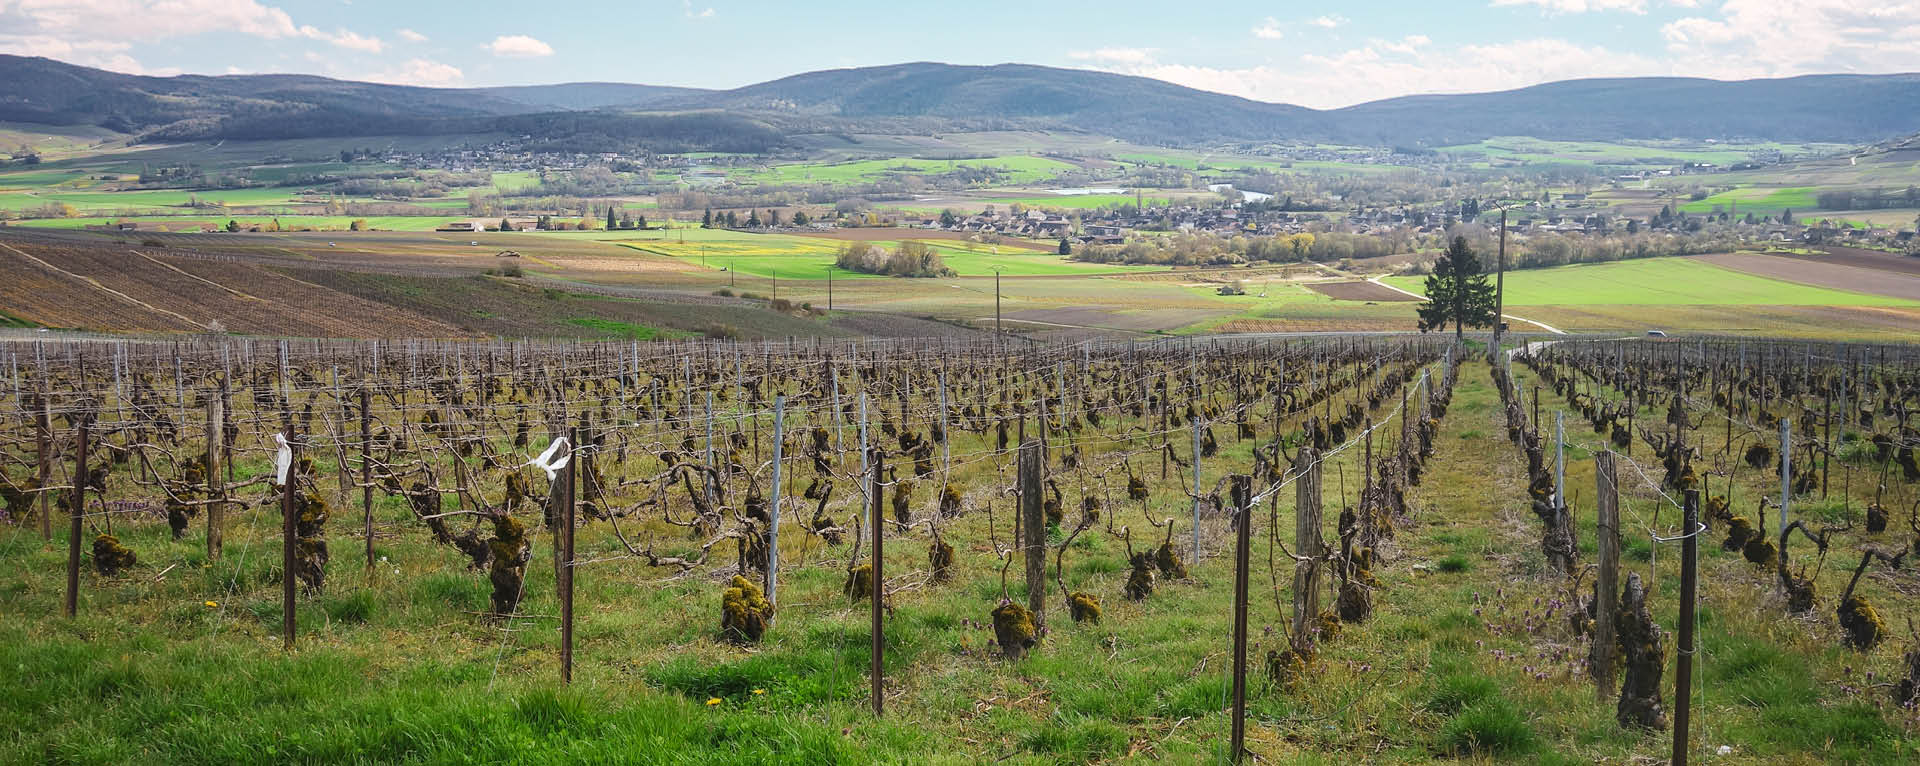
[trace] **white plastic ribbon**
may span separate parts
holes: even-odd
[[[284,487],[287,483],[292,460],[292,454],[290,446],[281,433],[276,432],[273,437],[278,445],[275,460],[277,483]]]
[[[547,449],[537,457],[525,464],[537,467],[543,470],[550,482],[556,478],[558,470],[565,467],[570,460],[571,449],[561,453],[569,444],[567,437],[557,437],[550,444]]]

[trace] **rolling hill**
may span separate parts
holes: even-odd
[[[1449,145],[1509,134],[1561,140],[1706,138],[1867,143],[1920,132],[1920,75],[1825,75],[1739,81],[1692,78],[1630,78],[1563,81],[1501,92],[1407,96],[1326,111],[1255,101],[1140,77],[1028,65],[965,66],[919,63],[811,72],[725,91],[612,83],[453,89],[408,87],[295,75],[137,77],[38,58],[0,56],[0,121],[99,126],[153,140],[529,132],[556,139],[648,141],[666,131],[673,136],[646,145],[663,150],[697,148],[754,152],[780,143],[784,134],[845,132],[915,134],[947,131],[1029,129],[1072,131],[1161,145],[1212,145],[1243,142],[1310,141],[1370,145]]]

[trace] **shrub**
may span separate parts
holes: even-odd
[[[945,265],[938,253],[924,243],[911,241],[903,242],[898,249],[890,252],[869,242],[855,241],[842,245],[835,263],[837,268],[863,273],[913,278],[952,277],[955,272]]]
[[[1438,561],[1438,569],[1443,572],[1456,573],[1468,571],[1471,567],[1470,561],[1464,556],[1457,554],[1452,554]]]
[[[1447,752],[1458,755],[1481,754],[1505,754],[1525,752],[1535,748],[1535,735],[1524,715],[1503,697],[1490,697],[1463,709],[1443,726],[1441,733],[1442,746]]]
[[[712,293],[714,296],[723,297],[734,297],[735,293],[731,289],[723,287],[716,290]]]

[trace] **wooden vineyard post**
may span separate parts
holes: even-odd
[[[358,395],[360,410],[360,476],[362,495],[366,566],[370,569],[374,563],[374,535],[372,505],[371,464],[370,453],[370,392],[363,380]]]
[[[766,597],[770,605],[777,606],[777,589],[779,558],[778,534],[780,519],[779,509],[782,491],[782,463],[784,455],[784,394],[776,393],[774,404],[775,412],[772,475],[772,484],[768,509],[769,523],[766,540],[768,555],[766,574]]]
[[[1321,539],[1321,498],[1322,474],[1319,454],[1309,446],[1301,450],[1299,465],[1295,468],[1296,506],[1295,555],[1305,560],[1297,560],[1294,567],[1292,617],[1290,629],[1294,651],[1302,657],[1310,656],[1316,641],[1310,630],[1318,613],[1319,558],[1323,545]]]
[[[1598,566],[1596,580],[1595,624],[1591,654],[1591,671],[1599,698],[1605,700],[1612,695],[1612,666],[1615,643],[1615,611],[1617,604],[1620,541],[1618,515],[1617,477],[1614,452],[1607,450],[1596,455],[1596,499]]]
[[[38,488],[48,487],[51,476],[51,440],[50,399],[43,381],[40,396],[40,406],[37,413]],[[43,491],[40,495],[40,520],[43,540],[51,541],[50,499],[48,493]]]
[[[286,477],[282,490],[281,507],[283,517],[282,566],[283,648],[290,651],[294,648],[297,619],[295,608],[296,604],[295,549],[297,509],[296,492],[299,470],[299,451],[291,422],[284,426],[284,434],[290,453]]]
[[[1235,578],[1233,626],[1233,659],[1231,753],[1231,762],[1237,764],[1242,762],[1245,746],[1246,651],[1247,635],[1251,510],[1251,476],[1237,474],[1231,477],[1231,492],[1236,514]]]
[[[1671,764],[1675,766],[1686,766],[1689,749],[1689,736],[1692,662],[1695,649],[1694,640],[1695,606],[1697,582],[1697,538],[1700,494],[1698,490],[1690,489],[1684,493],[1683,506],[1684,532],[1682,538],[1681,591],[1676,659],[1675,724]]]
[[[561,616],[561,679],[563,684],[570,684],[572,676],[574,619],[574,572],[575,568],[574,543],[576,504],[576,485],[579,457],[577,453],[563,468],[559,533],[557,537],[559,562],[557,566]],[[580,431],[575,428],[568,446],[569,452],[579,452]]]
[[[1199,418],[1195,417],[1191,422],[1192,464],[1193,471],[1192,494],[1192,514],[1193,512],[1191,563],[1197,565],[1200,558],[1200,534],[1202,450],[1201,426]]]
[[[1791,497],[1792,465],[1791,427],[1789,418],[1782,417],[1780,421],[1779,431],[1780,435],[1779,453],[1780,457],[1780,498],[1778,520],[1778,529],[1785,530],[1789,522],[1788,514]],[[1763,523],[1761,531],[1766,531]]]
[[[85,493],[89,478],[88,474],[90,414],[80,413],[76,426],[76,448],[77,458],[70,498],[68,559],[66,573],[67,578],[64,605],[66,617],[73,617],[77,615],[78,577],[81,547],[80,540],[83,531],[82,524],[85,502]]]
[[[1157,401],[1160,411],[1160,429],[1162,436],[1161,465],[1160,478],[1164,481],[1167,477],[1169,468],[1168,464],[1170,453],[1170,415],[1171,373],[1162,376],[1161,385],[1161,393]]]
[[[1045,452],[1038,441],[1022,443],[1019,457],[1017,482],[1019,489],[1022,537],[1021,544],[1025,557],[1025,569],[1028,592],[1028,606],[1037,627],[1044,624],[1043,613],[1046,589],[1044,578],[1046,543],[1046,534],[1042,495],[1043,474],[1045,469]]]
[[[884,714],[883,671],[884,637],[883,616],[883,543],[884,533],[882,501],[884,486],[881,478],[884,472],[884,452],[875,448],[870,457],[871,473],[870,514],[872,537],[872,550],[870,594],[871,608],[871,648],[870,671],[873,714],[878,718]]]
[[[222,545],[222,517],[225,505],[219,501],[223,499],[224,487],[219,468],[223,454],[222,442],[224,437],[224,403],[222,395],[215,393],[208,402],[206,477],[209,499],[216,501],[209,504],[206,513],[207,530],[206,535],[207,554],[210,561],[219,558]]]

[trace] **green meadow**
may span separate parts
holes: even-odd
[[[1505,279],[1505,302],[1507,306],[1641,305],[1912,306],[1920,304],[1897,298],[1802,285],[1739,272],[1685,258],[1671,257],[1507,272]],[[1386,282],[1406,290],[1423,292],[1424,277],[1387,277]]]
[[[1777,215],[1786,210],[1795,210],[1797,216],[1812,216],[1816,214],[1816,187],[1795,187],[1745,186],[1709,196],[1704,199],[1681,204],[1680,210],[1691,213],[1722,211],[1740,215],[1749,212],[1760,214]]]

